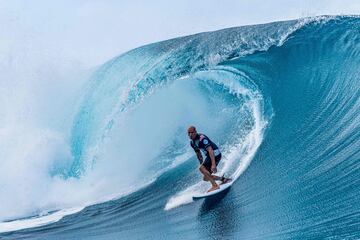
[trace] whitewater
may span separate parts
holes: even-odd
[[[58,102],[51,99],[59,88],[38,86],[43,94],[30,94],[31,84],[10,81],[11,75],[1,82],[0,143],[2,164],[0,171],[0,238],[5,239],[227,239],[360,239],[360,78],[360,18],[356,16],[322,16],[311,18],[232,28],[181,37],[139,47],[110,60],[95,69],[80,74],[74,65],[75,71],[59,76],[78,80],[77,85],[69,84]],[[188,125],[195,125],[199,131],[209,136],[221,149],[224,157],[219,166],[220,174],[226,173],[234,179],[234,184],[227,194],[215,200],[194,202],[190,196],[209,187],[203,182],[197,168],[197,160],[190,147],[186,132]],[[25,104],[30,100],[44,104],[37,108]],[[0,61],[2,70],[6,73],[8,63]],[[48,77],[49,72],[38,73]]]

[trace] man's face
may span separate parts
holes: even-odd
[[[197,133],[195,128],[189,128],[188,131],[188,135],[190,139],[195,140],[196,136]]]

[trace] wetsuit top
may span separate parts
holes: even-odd
[[[209,154],[207,150],[205,149],[207,148],[210,146],[211,146],[214,152],[214,155],[217,156],[221,153],[219,149],[216,144],[211,141],[206,135],[200,133],[196,136],[195,140],[191,140],[190,143],[191,147],[193,148],[195,152],[197,152],[201,150],[206,156],[207,157],[209,157]]]

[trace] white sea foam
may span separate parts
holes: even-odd
[[[38,227],[49,224],[57,222],[63,218],[64,217],[68,215],[74,214],[84,209],[84,207],[76,207],[78,208],[73,208],[60,210],[50,214],[48,214],[44,216],[38,216],[30,218],[5,222],[0,222],[0,233],[13,231],[30,228]]]

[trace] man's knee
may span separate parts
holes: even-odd
[[[199,167],[199,171],[203,173],[207,173],[208,171],[205,166],[202,165]]]

